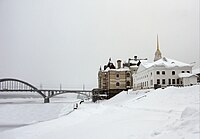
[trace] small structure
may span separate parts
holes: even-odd
[[[198,68],[193,70],[192,69],[192,74],[197,75],[197,82],[200,83],[200,68]]]
[[[181,81],[183,86],[186,86],[193,85],[197,84],[197,77],[199,76],[189,73],[180,73],[181,74],[178,74],[179,79],[180,77],[180,81]]]

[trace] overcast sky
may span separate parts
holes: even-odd
[[[97,86],[97,74],[100,66],[106,64],[111,56],[113,62],[120,58],[122,62],[135,55],[141,58],[148,58],[149,63],[153,60],[156,47],[156,35],[159,35],[160,48],[163,56],[187,63],[197,62],[195,68],[199,67],[199,36],[199,0],[0,0],[0,78],[8,77],[17,78],[27,81],[37,86],[42,83],[44,87],[59,87],[60,83],[67,88],[82,88],[83,84],[88,88],[92,88]]]

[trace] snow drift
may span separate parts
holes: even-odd
[[[42,139],[46,138],[51,139],[95,139],[166,139],[199,139],[200,135],[199,122],[200,111],[199,105],[200,99],[200,86],[195,86],[178,88],[174,87],[169,87],[165,89],[132,91],[126,91],[122,92],[113,98],[109,100],[97,103],[84,103],[76,110],[68,115],[52,120],[18,128],[1,132],[0,135],[1,139]],[[8,121],[10,119],[4,119]]]

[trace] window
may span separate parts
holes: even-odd
[[[175,75],[175,71],[172,71],[172,75]]]
[[[116,77],[119,78],[119,74],[116,74]]]
[[[130,86],[130,81],[127,81],[126,84],[126,86]]]
[[[177,79],[177,84],[179,84],[179,79]]]
[[[165,71],[162,71],[162,75],[165,75]]]
[[[151,71],[151,75],[152,77],[152,73]]]
[[[182,73],[185,73],[185,71],[182,71]]]
[[[160,79],[157,79],[157,84],[160,84]]]
[[[120,86],[120,83],[118,82],[117,81],[116,86]]]
[[[162,84],[165,84],[165,79],[162,79]]]
[[[168,79],[168,84],[171,85],[171,79]]]
[[[172,79],[172,84],[175,84],[175,79]]]
[[[187,71],[187,73],[190,73],[190,71]]]
[[[151,80],[151,85],[153,85],[153,80]]]
[[[160,73],[160,71],[157,71],[156,74],[159,75]]]
[[[126,77],[130,77],[130,73],[126,73]]]

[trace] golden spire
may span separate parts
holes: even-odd
[[[157,35],[157,50],[160,51],[159,48],[159,44],[158,33]]]
[[[160,51],[159,44],[158,33],[157,35],[157,49],[155,53],[154,61],[156,61],[162,58],[162,55]]]

